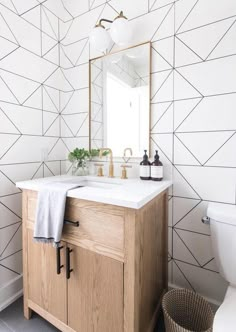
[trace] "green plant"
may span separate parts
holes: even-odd
[[[71,163],[77,162],[78,167],[84,167],[84,166],[86,159],[87,159],[99,156],[100,149],[91,149],[90,151],[83,149],[85,148],[81,149],[76,148],[71,152],[69,153],[68,158]],[[106,157],[109,153],[109,151],[104,151],[102,155]]]
[[[79,149],[77,148],[70,152],[68,156],[69,161],[73,163],[73,162],[77,162],[78,163],[78,167],[83,167],[86,159],[89,158],[89,153],[88,151],[84,149]]]
[[[97,157],[99,156],[100,150],[98,149],[92,149],[88,152],[90,153],[90,158]],[[107,156],[109,153],[108,149],[107,151],[106,149],[104,152],[103,150],[102,156]]]

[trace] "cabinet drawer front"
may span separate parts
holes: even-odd
[[[79,221],[79,227],[75,227],[70,225],[65,225],[63,231],[63,235],[68,236],[76,237],[78,240],[91,241],[123,252],[124,248],[124,209],[117,207],[89,201],[85,201],[69,198],[67,201],[66,213],[65,214],[65,219],[72,221]]]
[[[67,198],[67,201],[65,215],[65,219],[71,221],[79,221],[79,228],[71,225],[64,225],[63,230],[62,239],[89,249],[120,260],[123,260],[124,252],[124,208],[105,204],[71,198]],[[27,202],[27,227],[32,229],[35,218],[37,199],[37,192],[29,192]]]

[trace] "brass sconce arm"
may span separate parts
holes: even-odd
[[[113,23],[116,19],[120,18],[124,18],[126,19],[128,18],[123,15],[123,11],[122,10],[116,18],[115,16],[115,18],[112,22],[112,20],[105,19],[103,18],[98,21],[100,22],[96,24],[96,27],[101,27],[105,28],[103,24],[102,23],[102,22]]]
[[[105,28],[103,24],[101,23],[104,22],[113,23],[113,21],[107,19],[103,19],[103,18],[99,20],[99,24],[98,22],[95,27],[100,27]]]

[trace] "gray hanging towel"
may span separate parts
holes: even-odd
[[[74,189],[79,186],[78,184],[72,183],[54,182],[50,182],[52,183],[45,184],[39,192],[38,197],[36,213],[36,219],[34,229],[34,237],[35,241],[39,242],[50,243],[54,243],[54,246],[58,246],[61,239],[62,232],[64,220],[65,209],[67,193],[69,190]]]

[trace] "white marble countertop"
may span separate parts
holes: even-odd
[[[149,180],[150,181],[145,181],[138,179],[128,179],[124,180],[117,178],[110,178],[90,176],[75,176],[63,175],[61,176],[56,176],[26,181],[17,182],[16,186],[23,189],[38,191],[46,184],[56,182],[69,182],[74,184],[82,185],[82,187],[71,190],[69,190],[67,196],[69,197],[93,201],[136,209],[140,208],[150,201],[156,196],[168,188],[172,185],[171,181],[165,181],[157,182]]]

